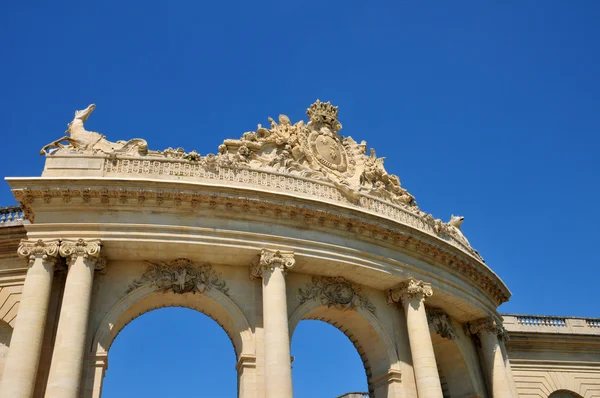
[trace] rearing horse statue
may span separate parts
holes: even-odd
[[[39,153],[44,156],[49,148],[61,148],[70,147],[79,149],[83,151],[97,152],[98,151],[106,154],[123,153],[133,154],[136,150],[139,154],[147,154],[147,142],[142,139],[134,139],[126,141],[109,142],[103,134],[98,133],[85,130],[84,124],[96,107],[93,103],[83,110],[76,110],[74,118],[68,125],[65,136],[43,147]],[[68,142],[68,146],[61,143],[64,141]]]

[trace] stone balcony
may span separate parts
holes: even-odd
[[[600,335],[600,318],[584,318],[570,317],[548,316],[527,315],[517,314],[503,314],[504,326],[508,332],[527,332],[540,333],[563,334],[596,335]]]

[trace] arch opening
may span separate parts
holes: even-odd
[[[109,352],[110,365],[106,372],[102,397],[111,398],[135,396],[212,396],[237,397],[237,373],[235,369],[236,357],[230,339],[219,324],[208,316],[196,310],[185,308],[170,307],[153,310],[136,318],[121,331],[114,341]],[[171,358],[166,362],[157,362],[155,358]]]
[[[354,310],[344,310],[333,307],[324,306],[314,300],[306,302],[296,309],[290,318],[290,331],[293,343],[295,330],[299,323],[304,320],[315,320],[324,322],[339,330],[350,342],[354,347],[354,351],[358,354],[362,363],[362,370],[361,375],[366,375],[367,389],[359,392],[367,392],[374,398],[396,396],[402,392],[399,386],[400,378],[400,364],[395,344],[373,313],[361,308]],[[318,341],[320,337],[311,333],[311,341]]]
[[[208,290],[201,294],[188,293],[178,294],[171,292],[158,292],[156,287],[144,285],[126,295],[114,304],[96,328],[89,353],[90,359],[85,378],[85,397],[96,398],[101,396],[103,390],[109,350],[119,333],[131,322],[142,315],[166,307],[182,307],[186,309],[194,310],[212,319],[229,338],[234,351],[233,357],[236,361],[232,367],[233,371],[237,371],[237,382],[230,383],[233,387],[237,384],[240,396],[247,396],[249,391],[253,389],[255,377],[253,371],[256,356],[253,333],[246,318],[240,308],[225,294],[215,289]],[[173,352],[172,361],[180,361],[182,356],[188,356],[186,347],[190,344],[203,346],[202,340],[197,337],[189,341],[182,341],[184,345]],[[163,330],[176,329],[177,325],[164,324]],[[206,361],[209,356],[201,355],[197,360]]]
[[[300,398],[307,397],[336,397],[351,392],[368,392],[368,385],[365,368],[359,352],[351,339],[340,330],[327,322],[316,320],[303,320],[299,324],[292,338],[292,355],[294,359],[292,366],[294,390],[294,396]]]

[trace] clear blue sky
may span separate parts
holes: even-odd
[[[0,129],[5,150],[0,161],[0,175],[39,176],[44,165],[38,149],[62,135],[75,110],[96,102],[98,108],[85,126],[114,140],[142,137],[155,149],[182,147],[203,153],[214,152],[223,138],[235,138],[283,112],[296,121],[316,98],[339,105],[343,134],[366,140],[386,161],[387,170],[397,174],[425,211],[447,220],[451,213],[465,215],[464,233],[511,289],[513,297],[500,311],[521,313],[600,316],[600,302],[598,250],[600,145],[600,1],[418,1],[360,2],[346,1],[199,2],[183,1],[7,2],[0,14],[0,110]],[[117,391],[132,380],[153,380],[156,385],[170,386],[172,393],[144,396],[174,396],[182,384],[196,385],[200,391],[222,376],[235,382],[233,350],[217,350],[230,344],[225,334],[201,315],[165,310],[145,315],[128,326],[114,344],[106,397],[129,396]],[[305,323],[292,342],[297,360],[294,370],[297,397],[328,397],[354,388],[357,378],[364,384],[360,361],[343,335],[332,328]],[[312,357],[309,342],[322,344],[313,361],[326,372],[335,371],[326,362],[339,343],[338,365],[352,362],[359,375],[319,380],[301,364]],[[15,202],[6,184],[0,192],[0,203],[7,206]],[[170,351],[147,351],[147,342],[170,344]],[[180,378],[167,379],[152,371],[175,369]],[[210,377],[193,367],[212,363]],[[178,330],[155,326],[165,318]],[[212,396],[235,396],[234,388],[229,392]],[[307,391],[313,384],[322,395]],[[135,359],[136,349],[146,357]]]

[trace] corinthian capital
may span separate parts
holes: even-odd
[[[416,299],[422,300],[433,295],[433,291],[431,285],[420,280],[415,279],[411,277],[406,281],[402,283],[394,289],[390,289],[388,293],[388,303],[394,303],[410,301]]]
[[[93,261],[96,269],[100,270],[104,269],[106,262],[100,255],[101,243],[101,239],[95,239],[85,240],[80,238],[76,240],[62,240],[59,251],[61,256],[65,257],[70,262],[74,262],[79,256],[89,261]]]
[[[17,251],[18,255],[28,259],[31,266],[36,258],[41,258],[46,261],[56,262],[59,252],[59,246],[60,242],[58,239],[46,240],[38,239],[40,240],[23,240],[21,241]]]
[[[501,339],[508,339],[508,335],[502,324],[498,322],[494,319],[490,317],[486,318],[481,318],[476,320],[469,323],[469,332],[474,335],[484,333],[492,333],[497,335]]]
[[[266,249],[262,249],[259,260],[251,267],[251,278],[262,278],[264,270],[272,270],[277,267],[281,268],[284,273],[295,265],[294,253],[290,251],[282,251]]]

